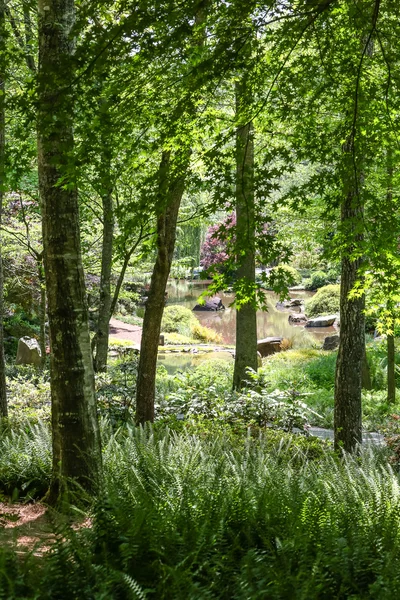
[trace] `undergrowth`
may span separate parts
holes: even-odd
[[[398,479],[380,451],[364,450],[357,458],[345,457],[340,459],[327,448],[320,450],[318,460],[307,458],[303,451],[290,452],[292,435],[272,445],[267,435],[255,440],[245,437],[237,447],[224,436],[202,437],[131,428],[125,425],[105,440],[104,454],[105,480],[103,492],[95,501],[88,526],[75,530],[68,526],[60,527],[51,550],[39,560],[33,555],[19,560],[3,546],[0,552],[0,598],[78,599],[132,598],[252,600],[294,598],[308,599],[378,599],[396,598],[400,586],[400,493]]]

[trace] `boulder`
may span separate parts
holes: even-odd
[[[297,298],[291,298],[290,301],[290,307],[298,307],[302,305],[303,303],[301,299]]]
[[[304,313],[292,313],[291,315],[290,313],[288,320],[290,324],[305,324],[309,321]]]
[[[282,338],[276,337],[268,337],[257,341],[257,352],[262,356],[260,357],[265,357],[277,352],[280,352],[282,348],[281,347]]]
[[[220,297],[215,297],[205,301],[205,304],[197,304],[193,309],[193,311],[214,311],[224,310],[225,308]]]
[[[36,339],[27,337],[19,338],[16,360],[16,365],[29,365],[31,364],[38,367],[41,365],[41,352],[39,344]]]
[[[311,319],[310,318],[306,324],[306,327],[328,327],[332,326],[336,319],[336,315],[329,315],[327,316],[321,316]]]
[[[322,350],[334,350],[338,348],[340,339],[339,335],[336,334],[331,336],[327,336],[324,340],[323,347],[322,345]]]

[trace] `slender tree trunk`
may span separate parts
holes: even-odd
[[[94,367],[97,372],[105,371],[107,367],[107,363],[109,336],[109,326],[111,306],[112,301],[111,294],[111,278],[113,247],[114,217],[114,210],[111,186],[103,197],[102,201],[103,205],[103,230],[102,253],[99,312],[96,334],[96,352],[94,362]]]
[[[166,199],[166,207],[157,219],[157,255],[152,275],[149,293],[144,316],[137,383],[136,410],[136,423],[141,424],[154,420],[155,382],[158,347],[165,301],[165,291],[171,266],[175,244],[177,219],[184,188],[186,168],[183,168],[182,174],[170,182],[171,171],[170,166],[171,157],[169,152],[163,151],[159,172],[159,187],[160,203],[165,204]]]
[[[40,325],[39,344],[41,351],[41,364],[42,368],[46,365],[46,334],[45,330],[46,318],[46,294],[45,277],[43,265],[41,261],[38,266],[38,276],[40,288],[40,298],[39,317]]]
[[[124,280],[126,271],[129,264],[129,261],[132,255],[133,251],[126,254],[124,258],[123,264],[119,275],[117,281],[115,289],[112,298],[110,309],[110,319],[114,313],[118,300],[120,291]]]
[[[238,307],[236,321],[236,346],[233,385],[233,389],[239,389],[246,377],[246,369],[250,367],[256,371],[258,367],[257,346],[257,331],[255,281],[255,216],[254,193],[254,133],[252,123],[247,123],[246,125],[238,127],[236,134],[236,240],[238,252],[238,263],[237,276],[240,287],[248,298],[243,303],[237,293]],[[241,83],[236,85],[236,97],[237,113],[239,116],[246,99],[245,74]]]
[[[349,191],[343,202],[341,212],[341,223],[351,241],[343,251],[341,275],[340,312],[340,342],[336,366],[335,389],[334,428],[335,446],[351,453],[362,440],[362,413],[361,400],[363,359],[365,351],[365,318],[364,314],[365,300],[364,295],[359,298],[350,299],[349,294],[357,281],[358,271],[361,265],[361,258],[353,259],[354,243],[362,243],[362,233],[355,233],[362,223],[362,208],[359,195]]]
[[[5,16],[5,5],[4,0],[0,0],[0,227],[2,218],[4,193],[5,187],[5,79],[6,75],[5,54],[4,50],[6,41]],[[2,245],[2,241],[0,238],[0,416],[7,417],[8,412],[7,407],[6,381],[5,372],[4,331],[3,330],[4,305],[3,280]]]
[[[88,313],[81,255],[77,191],[71,158],[74,148],[72,121],[73,104],[70,95],[70,85],[73,75],[72,61],[73,43],[70,33],[74,22],[74,0],[39,0],[38,139],[39,184],[42,206],[44,261],[48,301],[51,354],[51,379],[53,446],[53,466],[52,481],[48,497],[49,503],[58,500],[66,479],[74,479],[90,491],[97,485],[101,466],[101,452],[94,389],[94,377],[88,325]],[[62,176],[64,185],[58,185]]]
[[[184,192],[186,175],[189,167],[191,149],[187,140],[183,139],[181,145],[180,151],[175,153],[172,159],[170,151],[163,150],[159,171],[159,206],[164,207],[157,220],[157,256],[153,271],[143,324],[139,364],[138,369],[136,404],[136,424],[143,424],[154,419],[155,383],[158,346],[165,301],[165,291],[170,270],[175,246],[177,220],[182,197]],[[192,42],[193,47],[203,45],[205,38],[205,27],[199,27],[195,32]],[[204,26],[205,21],[207,0],[198,9],[195,19],[196,26]],[[195,116],[195,105],[192,104],[189,113]]]
[[[395,403],[396,396],[395,373],[395,338],[394,334],[395,324],[395,308],[394,303],[390,297],[387,303],[387,307],[390,312],[392,323],[391,327],[392,333],[387,335],[387,399],[388,403]],[[387,189],[386,198],[388,214],[395,218],[398,211],[397,207],[393,201],[393,154],[391,145],[389,143],[387,150],[387,154],[386,158],[387,162],[386,168],[387,172]],[[397,289],[389,291],[396,293]]]
[[[395,339],[393,334],[389,334],[391,335],[387,335],[387,399],[388,403],[395,403],[396,396],[395,375]]]
[[[107,367],[109,336],[109,327],[111,303],[111,278],[113,251],[114,217],[113,187],[111,181],[111,165],[112,155],[109,137],[111,133],[111,120],[106,97],[102,96],[100,100],[100,105],[102,122],[101,149],[102,157],[101,174],[100,178],[102,198],[103,229],[101,269],[99,304],[97,328],[95,335],[96,351],[94,361],[94,367],[97,372],[105,371]]]

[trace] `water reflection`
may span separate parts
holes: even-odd
[[[275,336],[287,338],[293,341],[293,346],[309,346],[316,342],[322,342],[326,336],[336,332],[335,327],[306,329],[302,326],[290,325],[288,321],[289,311],[279,311],[274,307],[279,298],[272,292],[266,292],[268,308],[268,312],[260,310],[257,313],[257,323],[258,339],[270,336]],[[220,292],[219,296],[226,307],[226,311],[212,312],[198,312],[194,313],[202,325],[209,327],[217,332],[222,336],[224,343],[235,344],[236,336],[236,310],[229,306],[234,300],[234,294]],[[167,288],[168,294],[168,304],[180,304],[191,309],[197,304],[198,297],[207,286],[208,282],[190,282],[181,280],[170,282]],[[305,298],[313,294],[305,291],[294,291],[289,294],[292,297]]]

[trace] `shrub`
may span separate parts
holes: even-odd
[[[313,297],[306,302],[306,316],[313,317],[320,315],[334,314],[340,311],[340,285],[336,284],[330,284],[319,289]]]
[[[306,290],[316,290],[324,286],[328,285],[331,281],[326,273],[322,271],[317,271],[312,273],[310,278],[305,285]]]
[[[222,336],[210,328],[203,326],[197,321],[192,328],[192,332],[193,338],[204,342],[215,343],[222,343],[223,341]]]
[[[190,336],[193,328],[196,325],[197,321],[191,310],[185,307],[177,305],[172,305],[165,308],[161,327],[161,331],[168,333],[173,332],[183,335]]]
[[[201,325],[191,310],[185,307],[177,305],[172,305],[165,308],[162,322],[161,331],[168,334],[174,334],[174,336],[166,338],[167,343],[191,343],[195,340],[212,343],[222,343],[222,337],[213,330]]]

